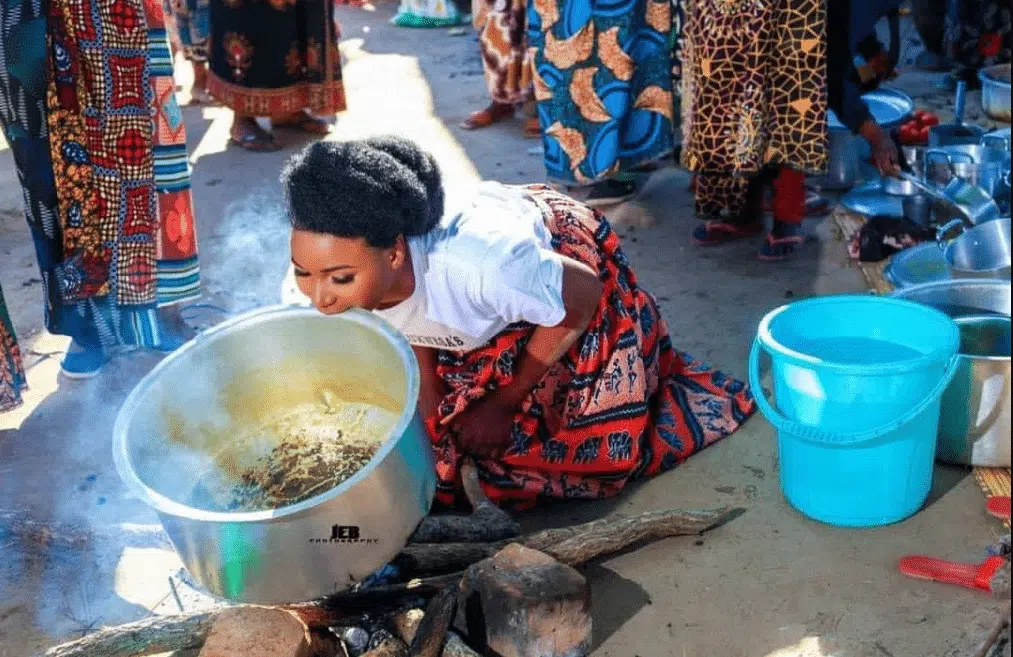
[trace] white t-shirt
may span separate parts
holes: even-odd
[[[408,240],[416,286],[411,297],[393,308],[375,312],[404,334],[412,345],[460,351],[467,351],[480,347],[509,325],[521,321],[544,326],[556,326],[564,319],[566,312],[562,298],[562,262],[551,246],[551,237],[538,207],[522,189],[495,183],[484,183],[462,210],[448,213],[437,228],[425,235]]]

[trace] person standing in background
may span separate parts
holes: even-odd
[[[273,134],[262,129],[256,121],[258,117],[270,118],[274,127],[288,127],[318,135],[327,135],[331,124],[318,117],[332,116],[346,108],[333,0],[210,0],[210,71],[208,88],[211,95],[235,113],[230,133],[233,142],[242,148],[253,151],[274,151],[280,148]]]
[[[199,269],[184,125],[176,102],[171,57],[160,4],[121,0],[111,8],[94,0],[16,0],[0,5],[0,116],[24,192],[25,213],[33,238],[45,294],[45,320],[48,331],[73,338],[61,370],[70,378],[95,376],[117,349],[136,347],[168,351],[180,346],[185,336],[183,323],[173,307],[200,296]],[[4,339],[6,368],[18,360],[10,357],[12,338]]]
[[[527,0],[475,0],[473,4],[473,25],[478,33],[485,81],[492,101],[488,107],[473,113],[461,124],[462,128],[469,130],[484,128],[514,116],[516,109],[521,106],[533,114],[532,59],[533,51],[528,48],[526,28]],[[531,115],[525,122],[524,131],[527,136],[538,138],[541,134],[538,119]]]
[[[12,324],[4,301],[2,289],[0,289],[0,413],[16,407],[21,404],[21,395],[26,386],[25,372],[18,343],[15,337]]]
[[[763,233],[763,188],[772,183],[774,224],[760,251],[760,259],[775,261],[787,259],[805,240],[800,227],[806,211],[805,174],[823,171],[827,160],[826,19],[825,0],[744,0],[733,5],[721,0],[687,0],[682,55],[683,164],[695,175],[696,213],[706,221],[692,232],[699,245],[710,246]]]
[[[592,208],[618,203],[635,195],[638,187],[635,174],[647,165],[672,154],[674,113],[672,47],[673,20],[671,0],[571,0],[532,0],[528,7],[527,30],[534,66],[533,79],[548,176],[554,182],[588,189],[583,201]]]
[[[209,0],[165,0],[164,8],[166,23],[172,43],[183,55],[192,67],[194,80],[191,95],[191,102],[197,104],[208,104],[213,101],[207,91],[208,77],[208,43],[210,26],[209,7]]]

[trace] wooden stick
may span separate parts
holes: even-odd
[[[210,611],[201,613],[166,616],[154,616],[135,623],[99,630],[80,639],[49,649],[43,653],[44,657],[136,657],[201,647],[218,614]]]
[[[431,515],[423,519],[410,541],[414,543],[439,543],[456,542],[471,543],[495,541],[516,537],[520,534],[520,526],[511,516],[491,502],[482,490],[475,464],[469,460],[462,465],[462,483],[465,494],[472,506],[473,512],[470,516],[450,515]]]
[[[431,600],[412,640],[408,652],[408,657],[441,657],[449,629],[457,612],[458,585],[447,587]]]
[[[544,552],[569,565],[580,565],[604,555],[619,551],[641,541],[688,535],[696,535],[721,524],[741,513],[742,509],[726,508],[697,511],[667,510],[655,511],[635,516],[619,515],[575,526],[541,531],[516,539],[485,543],[416,544],[407,546],[395,559],[394,563],[405,577],[428,575],[462,570],[476,562],[493,555],[511,542]]]
[[[1010,622],[1010,615],[1012,610],[1010,604],[1006,604],[986,636],[985,640],[978,647],[971,655],[971,657],[986,657],[992,649],[1001,633]]]

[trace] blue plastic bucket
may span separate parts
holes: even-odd
[[[956,371],[959,331],[953,320],[931,307],[895,299],[871,296],[833,296],[802,301],[774,310],[762,320],[750,355],[749,378],[760,409],[777,430],[782,490],[788,502],[808,517],[833,525],[852,527],[880,526],[903,520],[918,511],[926,500],[931,487],[942,394]],[[760,381],[760,358],[763,351],[771,355],[774,402],[767,399]]]

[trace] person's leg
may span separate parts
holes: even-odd
[[[760,259],[768,261],[782,261],[791,256],[805,241],[805,236],[802,230],[802,222],[805,216],[806,194],[804,173],[786,166],[781,166],[774,181],[774,220],[773,227],[760,251]]]
[[[759,234],[763,229],[761,200],[767,177],[762,174],[749,178],[727,175],[697,174],[694,181],[696,215],[706,220],[703,224],[694,229],[692,236],[694,241],[701,246],[713,246]]]
[[[512,55],[509,23],[511,3],[501,3],[490,0],[474,0],[475,17],[473,22],[479,37],[479,47],[482,59],[484,76],[492,101],[488,106],[471,114],[467,119],[460,124],[461,128],[471,130],[483,128],[512,117],[515,110],[515,103],[504,97],[502,90],[509,80]]]

